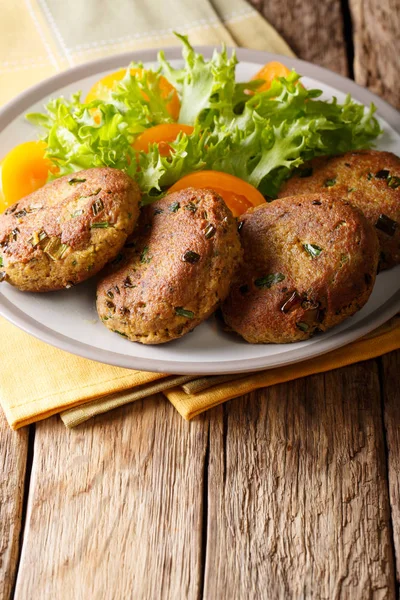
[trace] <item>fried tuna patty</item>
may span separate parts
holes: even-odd
[[[339,323],[360,309],[367,301],[375,281],[379,251],[377,235],[373,227],[359,210],[331,195],[323,194],[313,194],[281,199],[249,211],[241,219],[240,235],[244,251],[243,264],[233,282],[229,296],[222,307],[226,324],[250,343],[284,343],[306,340],[317,330],[324,331]]]
[[[316,158],[299,168],[295,173],[283,186],[278,197],[292,196],[320,192],[329,192],[348,200],[354,205],[361,209],[367,218],[376,228],[380,244],[381,252],[379,269],[389,268],[400,263],[400,158],[390,152],[371,151],[348,152],[340,156]]]
[[[103,268],[105,264],[116,256],[133,230],[139,213],[140,192],[136,183],[123,172],[109,168],[93,168],[54,180],[7,209],[0,217],[0,280],[7,281],[21,290],[39,292],[52,291],[70,287],[87,279]]]
[[[228,294],[231,281],[242,255],[236,221],[220,196],[213,191],[189,188],[172,194],[142,209],[137,230],[132,237],[134,242],[124,249],[122,258],[113,271],[100,281],[97,292],[97,310],[102,321],[110,329],[132,340],[147,344],[156,344],[166,342],[182,336],[193,329],[210,315]]]

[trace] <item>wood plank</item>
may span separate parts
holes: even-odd
[[[106,599],[115,598],[198,598],[201,585],[202,509],[204,466],[208,435],[208,419],[202,417],[191,423],[185,422],[165,399],[161,396],[146,399],[96,418],[74,430],[67,430],[57,417],[38,423],[36,432],[32,473],[24,540],[15,593],[15,599],[42,598]]]
[[[344,26],[340,0],[323,1],[319,0],[262,0],[250,0],[251,4],[262,13],[282,36],[299,58],[324,66],[345,75],[348,73],[348,68],[346,54],[346,47],[343,36],[343,30]]]
[[[19,550],[19,539],[21,527],[25,475],[28,444],[28,427],[17,432],[11,431],[0,408],[0,542],[0,599],[5,600],[9,598],[15,579]]]
[[[379,95],[398,108],[400,108],[399,56],[400,52],[399,40],[400,22],[400,0],[349,0],[354,31],[354,72],[356,81]]]
[[[349,0],[354,30],[354,48],[355,52],[354,71],[356,81],[382,97],[396,107],[400,109],[400,80],[398,76],[399,56],[400,0]],[[400,351],[382,356],[382,388],[384,396],[384,415],[388,456],[388,466],[389,486],[397,580],[400,581],[400,435],[399,431],[400,415],[398,383],[398,374],[400,370]]]
[[[381,360],[382,368],[382,387],[384,396],[385,416],[386,437],[388,456],[389,489],[393,528],[393,537],[396,559],[396,567],[397,579],[400,583],[400,403],[399,384],[400,362],[400,350],[383,356]]]
[[[256,599],[265,594],[271,598],[394,598],[394,571],[390,533],[390,520],[377,366],[374,360],[361,364],[277,386],[229,403],[220,408],[220,419],[211,419],[208,500],[209,509],[204,598]]]

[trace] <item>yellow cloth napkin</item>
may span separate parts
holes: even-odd
[[[330,370],[384,354],[400,347],[400,316],[398,315],[372,333],[349,345],[308,361],[275,369],[243,375],[194,378],[190,376],[176,376],[118,368],[81,358],[54,348],[31,337],[0,317],[0,340],[7,340],[1,357],[2,365],[0,372],[0,403],[10,426],[15,429],[61,412],[61,417],[66,426],[74,427],[97,415],[157,392],[162,391],[184,418],[189,419],[223,402],[253,390],[316,373]]]
[[[60,2],[56,0],[16,0],[3,4],[0,44],[0,105],[31,85],[71,66],[112,54],[151,47],[176,45],[173,30],[187,33],[194,44],[218,44],[222,41],[231,46],[237,45],[267,50],[280,54],[293,55],[289,47],[268,23],[243,0],[197,0],[193,3],[182,0],[163,0],[148,2],[137,0],[119,0],[102,3],[100,11],[98,0]],[[0,319],[0,338],[2,342],[0,380],[0,401],[11,428],[17,428],[61,412],[66,425],[72,427],[99,413],[162,390],[184,418],[190,418],[219,403],[256,388],[365,359],[400,347],[400,324],[395,321],[381,334],[366,342],[362,341],[309,362],[246,376],[232,383],[223,378],[202,378],[177,389],[187,378],[117,368],[83,359],[48,346]],[[193,394],[193,388],[203,390]]]
[[[12,0],[2,3],[0,46],[0,105],[37,82],[73,66],[114,54],[159,46],[164,47],[178,45],[173,31],[189,34],[192,44],[217,45],[224,41],[228,46],[240,46],[293,56],[289,46],[259,13],[243,0],[198,0],[191,2],[184,0],[105,0],[100,5],[99,0]]]
[[[0,379],[0,403],[10,426],[15,429],[58,413],[77,404],[131,389],[167,377],[163,374],[138,371],[114,367],[81,358],[50,346],[25,333],[0,317],[0,339],[2,343]]]
[[[343,347],[309,360],[282,367],[249,374],[238,380],[226,382],[197,393],[186,393],[185,388],[191,385],[178,387],[164,391],[166,396],[185,419],[190,419],[205,411],[226,401],[245,394],[257,389],[293,380],[298,378],[339,368],[351,364],[379,356],[386,353],[400,348],[400,316],[398,315],[387,323],[363,338]]]

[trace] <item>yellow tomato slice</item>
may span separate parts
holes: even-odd
[[[252,77],[253,80],[258,79],[263,79],[265,82],[257,90],[258,92],[265,91],[269,90],[271,86],[273,80],[280,77],[286,77],[292,72],[286,66],[279,62],[275,61],[270,62],[265,64],[256,75]]]
[[[181,132],[185,133],[189,136],[193,131],[193,127],[188,125],[173,123],[163,123],[147,129],[137,137],[132,147],[137,151],[148,152],[149,146],[151,144],[157,143],[159,148],[160,154],[163,156],[169,156],[171,149],[168,143],[175,140]]]
[[[222,197],[234,216],[238,216],[244,213],[250,208],[264,203],[265,200],[262,194],[252,185],[239,178],[229,174],[217,171],[208,170],[192,173],[182,178],[171,187],[167,192],[170,193],[191,187],[200,189],[209,188],[214,190]]]
[[[8,153],[1,163],[0,188],[0,212],[2,212],[9,206],[43,186],[46,182],[50,171],[55,172],[55,168],[49,159],[45,158],[46,144],[41,141],[28,141],[17,146]]]
[[[97,99],[106,100],[109,92],[115,88],[117,83],[122,80],[127,70],[123,69],[107,75],[93,85],[86,97],[85,102],[88,103]],[[160,94],[163,99],[168,98],[172,92],[171,98],[167,105],[167,109],[173,119],[178,120],[180,109],[180,101],[176,90],[165,77],[161,76],[159,80],[159,88]],[[131,69],[131,74],[141,73],[143,69],[138,68],[136,69]],[[145,93],[143,93],[144,100],[148,99]],[[149,76],[151,77],[151,72],[149,72]]]

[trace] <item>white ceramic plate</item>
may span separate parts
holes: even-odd
[[[46,294],[22,293],[7,284],[0,285],[0,314],[25,331],[52,345],[87,358],[123,367],[167,373],[214,374],[243,372],[281,366],[317,356],[349,343],[364,335],[386,321],[400,310],[400,266],[379,274],[372,296],[362,310],[339,326],[306,342],[283,345],[250,345],[235,336],[223,332],[213,317],[184,338],[159,346],[147,346],[131,342],[107,330],[99,321],[95,308],[95,282],[89,281],[69,290]],[[17,144],[35,138],[37,132],[23,119],[26,112],[41,110],[48,98],[81,90],[86,93],[93,83],[106,73],[128,65],[131,60],[142,61],[150,64],[156,60],[157,49],[110,57],[77,67],[54,77],[28,90],[6,106],[0,113],[0,157],[4,155]],[[249,79],[265,62],[279,60],[303,75],[305,85],[322,89],[326,98],[337,97],[341,102],[347,93],[364,104],[375,102],[384,132],[379,140],[378,147],[400,155],[400,114],[388,104],[351,81],[324,69],[302,61],[274,55],[269,53],[239,49],[237,53],[240,61],[237,71],[237,80]],[[180,64],[181,48],[170,48],[165,55],[176,64]],[[200,47],[199,51],[209,58],[213,48]]]

